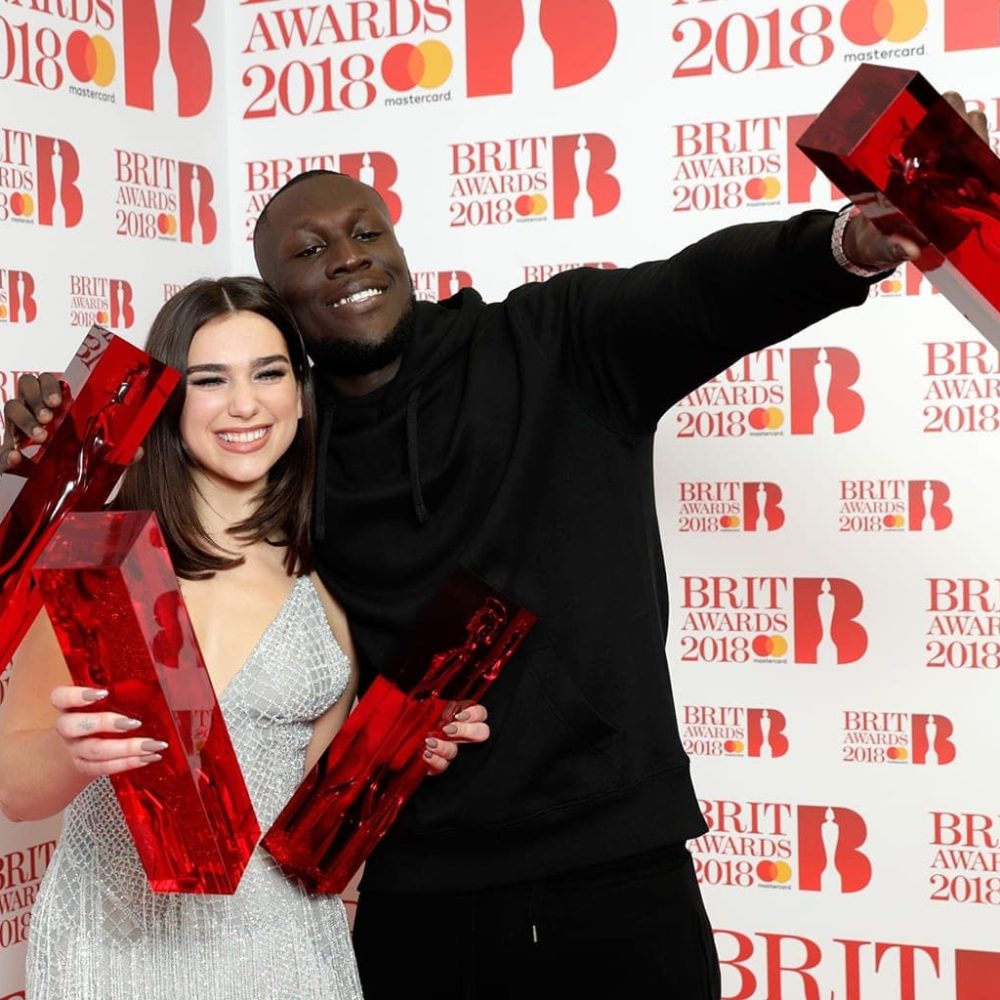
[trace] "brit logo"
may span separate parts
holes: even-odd
[[[953,513],[949,504],[951,488],[941,480],[920,479],[914,480],[841,480],[839,486],[838,528],[842,532],[924,531],[941,531],[950,527],[953,521]]]
[[[733,10],[730,4],[689,3],[685,0],[673,0],[672,6],[682,15],[667,36],[675,43],[669,54],[674,78],[694,78],[768,72],[789,68],[800,71],[825,64],[840,50],[845,62],[894,60],[924,55],[924,43],[899,46],[899,43],[914,43],[927,24],[927,0],[840,0],[836,3],[787,3],[770,10]],[[967,0],[947,0],[958,9]]]
[[[926,632],[928,639],[925,646],[926,664],[928,668],[994,672],[1000,669],[1000,579],[960,578],[928,578],[928,611],[930,618]]]
[[[611,262],[598,262],[575,262],[552,264],[541,264],[523,265],[521,283],[525,283],[546,281],[557,274],[581,268],[589,268],[603,270],[616,270],[618,265]]]
[[[678,482],[678,532],[767,532],[779,530],[785,524],[785,513],[782,507],[783,491],[777,483],[762,481],[740,482],[683,482]]]
[[[780,147],[781,118],[777,116],[762,116],[728,121],[693,122],[674,125],[674,155],[677,165],[673,172],[673,211],[680,212],[741,208],[748,204],[774,203],[783,189],[779,176],[781,168]]]
[[[611,172],[618,154],[613,140],[601,133],[575,133],[553,137],[532,137],[455,143],[451,145],[450,226],[454,228],[594,217],[608,214],[618,206],[621,192],[619,182]]]
[[[953,741],[954,725],[948,717],[939,713],[933,714],[860,710],[845,710],[842,715],[843,742],[841,760],[848,763],[881,764],[947,765],[955,760],[957,752]]]
[[[614,52],[617,39],[617,23],[614,5],[607,0],[466,0],[467,93],[471,98],[537,90],[538,83],[559,89],[573,86],[594,78],[605,68]]]
[[[737,930],[717,928],[715,934],[725,983],[731,984],[735,992],[725,992],[726,1000],[759,1000],[764,997],[782,1000],[926,1000],[932,997],[953,1000],[995,1000],[995,985],[1000,979],[1000,953],[959,949],[955,951],[953,968],[951,950],[929,945],[901,943],[898,936],[886,941],[863,939],[847,931],[832,940],[818,940],[798,934],[769,932],[744,933]]]
[[[284,157],[267,160],[246,161],[245,185],[246,205],[244,216],[246,240],[252,240],[254,227],[261,212],[274,193],[294,176],[309,170],[331,170],[346,174],[376,189],[388,208],[391,220],[395,225],[402,215],[403,203],[393,187],[399,175],[397,161],[389,153],[373,150],[356,153],[330,153],[309,155],[292,158]]]
[[[84,203],[79,185],[80,161],[76,148],[68,140],[7,128],[0,128],[0,220],[67,228],[76,227],[83,217]]]
[[[159,239],[188,243],[207,244],[213,242],[217,235],[218,223],[213,203],[215,184],[211,171],[203,165],[152,154],[115,148],[115,234],[132,238]]]
[[[681,715],[681,735],[685,752],[691,756],[724,756],[729,757],[776,758],[784,756],[789,751],[789,741],[785,733],[787,722],[785,714],[774,708],[747,708],[735,706],[684,705]]]
[[[463,288],[473,286],[472,276],[467,272],[458,270],[446,271],[413,271],[411,275],[414,294],[418,301],[429,301],[434,302],[446,300],[456,294]]]
[[[872,864],[862,849],[869,833],[864,819],[856,810],[840,807],[757,801],[698,800],[710,832],[689,843],[699,881],[709,885],[810,891],[846,894],[862,891],[872,879]]]
[[[832,346],[815,348],[769,348],[747,356],[679,401],[675,406],[676,433],[677,438],[734,437],[765,435],[830,435],[846,433],[858,427],[864,418],[865,402],[857,387],[861,372],[857,356],[846,348]]]
[[[790,662],[801,664],[833,665],[853,663],[865,656],[868,646],[868,633],[859,620],[864,604],[862,592],[854,582],[837,577],[729,576],[682,576],[680,637],[681,661],[696,663]]]
[[[212,93],[213,73],[210,47],[198,24],[206,9],[206,0],[122,0],[122,33],[124,48],[125,102],[131,107],[174,113],[181,117],[197,116],[207,107]]]
[[[1000,906],[1000,819],[995,815],[965,812],[934,811],[930,814],[932,830],[930,844],[934,851],[931,867],[929,899],[936,901],[955,904],[986,906]]]
[[[29,271],[0,268],[0,323],[25,324],[33,322],[37,315],[37,304],[35,299],[36,281]]]
[[[17,11],[0,18],[3,29],[1,49],[7,59],[2,79],[50,92],[65,90],[74,95],[115,103],[115,94],[107,89],[116,76],[116,55],[106,35],[91,31],[105,32],[115,27],[115,13],[111,0],[92,0],[54,3],[35,0],[25,8],[47,17],[16,22]],[[23,4],[17,2],[5,7],[5,11]]]
[[[982,432],[989,433],[1000,429],[1000,405],[997,401],[1000,370],[1000,352],[983,341],[928,342],[923,344],[925,362],[923,371],[924,383],[923,432],[943,434]]]
[[[0,856],[0,950],[25,942],[32,907],[42,878],[48,865],[55,847],[55,840],[50,840],[28,845],[22,849],[14,850]]]
[[[71,274],[69,302],[70,307],[69,324],[74,327],[89,328],[95,324],[116,330],[125,330],[131,328],[135,320],[133,305],[133,292],[131,284],[123,279]]]
[[[454,62],[451,48],[441,38],[453,25],[452,0],[374,0],[364,3],[332,3],[304,5],[283,0],[273,0],[265,6],[258,0],[246,0],[241,5],[243,43],[240,53],[249,60],[242,66],[241,77],[247,100],[243,113],[244,120],[363,110],[371,106],[386,89],[385,106],[423,105],[452,100],[452,91],[441,89],[451,76]]]
[[[870,289],[870,297],[875,298],[900,298],[918,295],[928,297],[941,294],[913,263],[907,261],[896,273],[872,285]]]

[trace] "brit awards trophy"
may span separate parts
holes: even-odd
[[[29,444],[22,449],[23,460],[16,470],[0,475],[0,672],[6,666],[42,606],[30,576],[31,567],[65,515],[71,510],[99,510],[105,503],[179,379],[179,374],[97,325],[89,331],[63,376],[65,401],[47,426],[48,438],[44,444]]]
[[[110,778],[152,889],[159,892],[234,893],[259,837],[259,826],[196,639],[156,516],[147,510],[114,512],[69,514],[35,565],[33,574],[75,684],[105,688],[110,692],[102,707],[142,720],[144,736],[169,743],[161,762]]]
[[[453,571],[422,614],[400,653],[384,674],[380,673],[261,842],[285,872],[313,893],[340,893],[374,848],[427,773],[422,754],[425,736],[450,722],[463,704],[478,701],[530,632],[538,618],[462,568]]]
[[[860,67],[802,136],[797,145],[836,184],[881,231],[909,236],[923,249],[916,265],[996,348],[1000,348],[1000,161],[957,111],[917,72],[867,64]]]

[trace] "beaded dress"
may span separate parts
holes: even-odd
[[[360,1000],[361,994],[344,906],[337,896],[311,897],[289,882],[260,847],[254,852],[234,895],[152,894],[108,778],[89,784],[65,811],[63,830],[32,912],[27,959],[27,998],[40,1000]],[[349,679],[349,660],[334,640],[318,595],[307,577],[299,577],[287,599],[219,700],[262,831],[266,831],[302,780],[304,759],[313,721],[338,700]]]

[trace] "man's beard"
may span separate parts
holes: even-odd
[[[344,377],[363,376],[383,369],[398,359],[406,349],[413,337],[415,326],[415,297],[411,297],[406,310],[386,337],[378,343],[371,343],[337,339],[325,341],[320,352],[312,352],[315,361],[325,374]]]

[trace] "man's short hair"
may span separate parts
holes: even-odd
[[[256,222],[253,235],[254,244],[256,241],[258,233],[267,222],[268,211],[275,200],[290,188],[303,181],[318,176],[326,175],[333,176],[349,176],[341,172],[328,169],[311,169],[296,175],[282,185],[272,196],[261,211]]]

